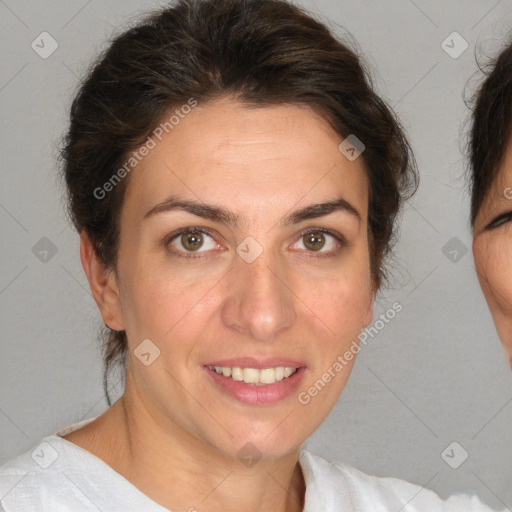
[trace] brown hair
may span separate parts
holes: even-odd
[[[62,146],[63,174],[68,192],[68,212],[77,230],[87,232],[101,260],[115,270],[119,230],[119,214],[129,176],[120,181],[103,199],[97,199],[94,192],[108,181],[132,151],[143,143],[170,109],[185,104],[191,97],[202,104],[225,95],[230,95],[250,106],[288,104],[308,105],[321,114],[343,138],[353,133],[366,145],[362,156],[370,182],[368,219],[372,277],[378,288],[385,276],[383,260],[393,245],[395,220],[403,198],[416,189],[417,179],[412,153],[398,121],[393,113],[373,90],[369,76],[357,54],[336,38],[326,26],[301,9],[283,0],[179,0],[174,4],[150,15],[111,41],[109,46],[97,59],[81,84],[71,107],[69,128]],[[105,392],[110,406],[107,385],[108,369],[116,362],[126,363],[126,333],[107,329],[103,347]]]
[[[480,66],[486,77],[472,98],[473,108],[468,146],[470,170],[469,174],[471,197],[471,225],[474,226],[475,220],[485,198],[496,178],[512,134],[512,39],[506,48],[502,50],[498,57],[485,66]]]

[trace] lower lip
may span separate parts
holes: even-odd
[[[290,376],[272,384],[259,385],[253,384],[248,384],[242,381],[236,381],[229,377],[225,377],[219,374],[214,370],[204,367],[207,373],[213,381],[215,385],[225,393],[239,401],[248,404],[256,404],[260,405],[271,404],[281,401],[293,394],[299,386],[302,380],[306,368],[302,367],[298,368],[295,373]]]

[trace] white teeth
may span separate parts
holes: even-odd
[[[276,381],[275,376],[275,370],[274,368],[270,368],[268,369],[264,369],[259,371],[259,377],[260,383],[265,384],[270,384],[275,382]]]
[[[285,367],[284,370],[284,376],[285,378],[288,377],[294,373],[295,369],[290,367]]]
[[[260,379],[260,371],[257,369],[250,368],[247,368],[243,369],[243,378],[244,382],[249,383],[258,383]]]
[[[209,368],[219,374],[237,381],[243,381],[246,383],[259,385],[272,384],[285,378],[289,377],[296,372],[297,368],[291,367],[285,367],[281,366],[273,368],[260,369],[250,368],[209,366]]]
[[[236,381],[242,381],[243,379],[243,372],[241,368],[239,367],[235,367],[231,369],[232,371],[231,377]]]

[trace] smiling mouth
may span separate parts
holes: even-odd
[[[294,367],[288,367],[280,366],[262,369],[237,367],[207,366],[210,370],[214,371],[218,374],[233,380],[261,386],[272,384],[283,380],[294,374],[298,368]]]

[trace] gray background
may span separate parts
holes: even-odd
[[[476,279],[472,257],[461,138],[468,113],[463,101],[463,88],[475,70],[475,45],[493,55],[512,24],[512,2],[491,0],[380,0],[304,0],[301,4],[319,14],[339,34],[343,26],[356,38],[372,69],[377,89],[399,113],[414,146],[421,174],[421,188],[406,209],[396,254],[393,286],[381,295],[376,315],[398,300],[404,308],[360,353],[351,379],[333,413],[307,443],[308,448],[330,459],[339,459],[374,475],[399,477],[432,488],[443,496],[462,490],[474,490],[492,507],[512,506],[512,377]],[[141,0],[48,0],[43,2],[0,0],[1,45],[2,49],[0,86],[2,179],[0,202],[1,246],[0,297],[2,342],[0,364],[0,463],[36,445],[41,438],[69,424],[102,413],[107,406],[103,396],[101,363],[96,334],[101,322],[79,260],[79,237],[67,224],[56,169],[56,147],[65,128],[69,106],[79,76],[116,27],[120,27],[158,3]],[[440,43],[455,30],[469,43],[469,48],[455,60],[444,51]],[[31,43],[43,31],[49,32],[60,47],[45,60],[31,48]],[[440,454],[454,440],[470,455],[457,470],[449,467]],[[58,248],[56,254],[43,263],[31,250],[45,236]],[[455,236],[457,255],[441,250]],[[462,448],[455,448],[453,458],[461,457]]]

